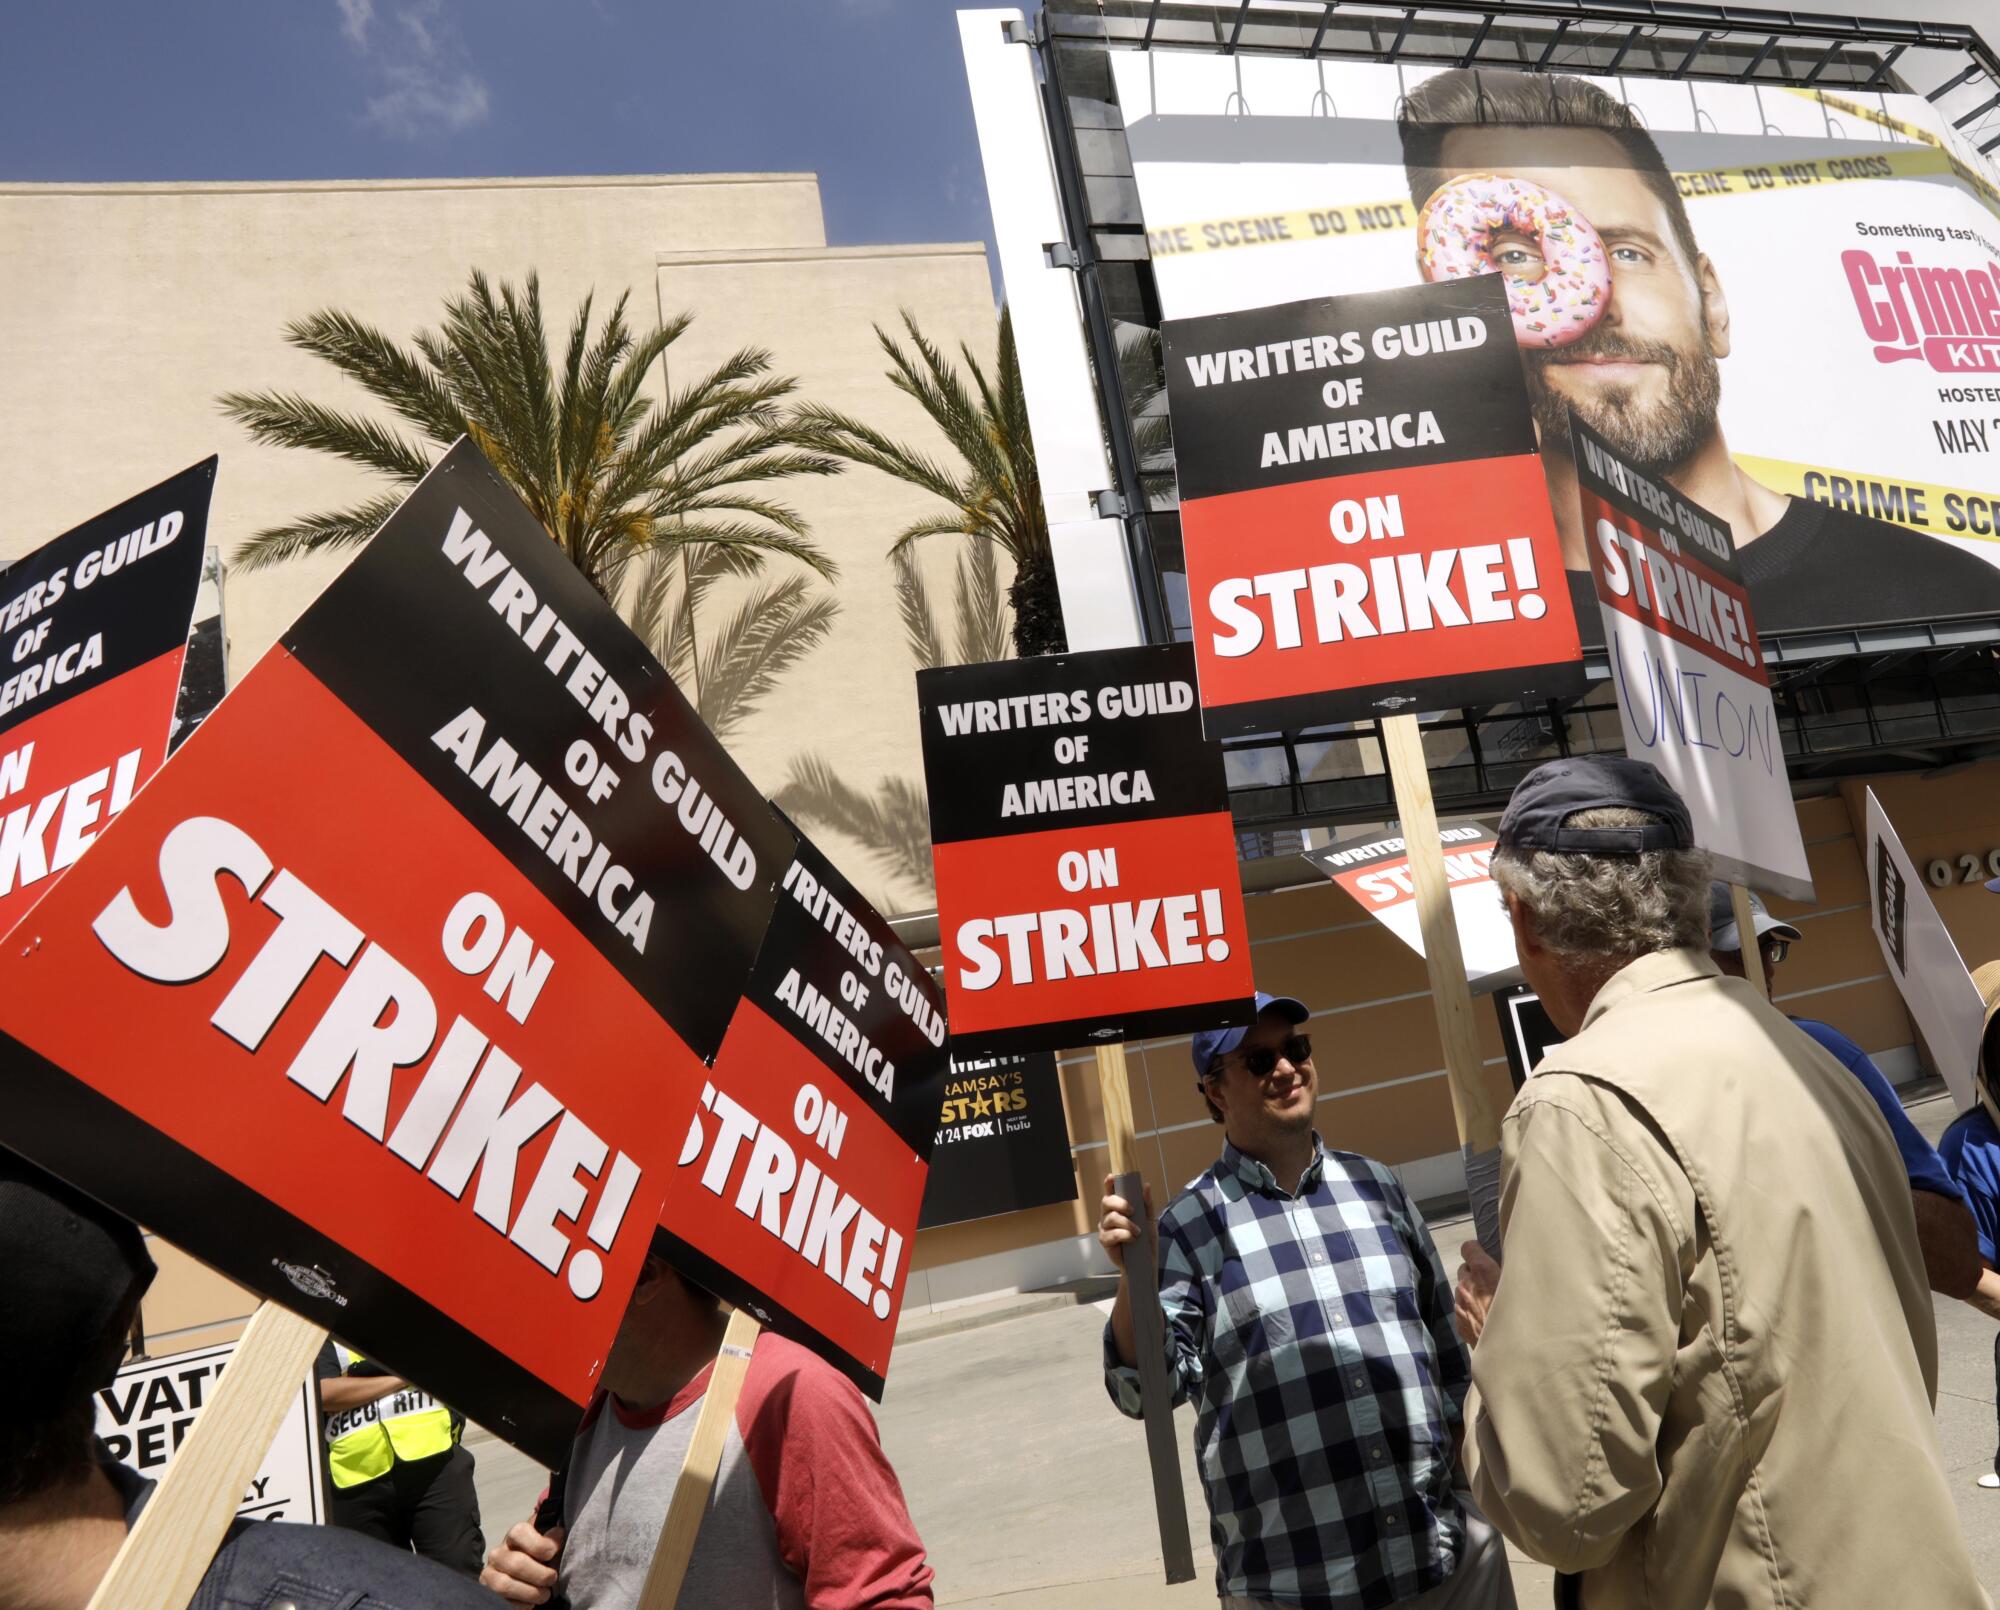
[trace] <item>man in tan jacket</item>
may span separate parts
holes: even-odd
[[[1936,1337],[1907,1182],[1887,1127],[1859,1083],[1742,980],[1722,977],[1707,956],[1707,856],[1694,848],[1686,805],[1651,766],[1619,757],[1552,761],[1521,782],[1502,820],[1492,872],[1506,899],[1525,976],[1567,1040],[1548,1054],[1504,1120],[1502,1210],[1506,1270],[1490,1300],[1461,1290],[1461,1323],[1476,1333],[1467,1453],[1476,1499],[1505,1537],[1572,1578],[1565,1602],[1591,1610],[1990,1610],[1957,1525],[1935,1427]]]

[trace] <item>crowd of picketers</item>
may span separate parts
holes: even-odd
[[[1693,838],[1686,804],[1649,765],[1588,756],[1543,765],[1514,790],[1492,862],[1526,978],[1560,1033],[1502,1123],[1498,1256],[1469,1241],[1452,1282],[1420,1213],[1388,1167],[1324,1143],[1308,1005],[1260,993],[1254,1025],[1194,1037],[1193,1076],[1224,1138],[1218,1159],[1158,1216],[1159,1283],[1122,1279],[1103,1338],[1103,1379],[1119,1410],[1141,1413],[1132,1305],[1159,1303],[1174,1400],[1190,1403],[1222,1605],[1320,1610],[1487,1610],[1516,1604],[1505,1545],[1556,1568],[1558,1605],[1595,1610],[1991,1610],[1957,1523],[1936,1426],[1936,1292],[2000,1314],[2000,1140],[1987,1087],[2000,1073],[2000,960],[1974,973],[1987,1007],[1974,1103],[1932,1151],[1866,1054],[1835,1030],[1769,1005],[1769,980],[1800,932],[1755,905],[1749,933]],[[386,1610],[512,1604],[615,1610],[636,1606],[727,1318],[716,1299],[657,1256],[648,1260],[567,1463],[536,1507],[486,1548],[455,1416],[415,1387],[345,1350],[321,1355],[337,1526],[234,1525],[192,1602],[197,1609]],[[93,1433],[95,1392],[113,1378],[153,1267],[138,1229],[9,1153],[0,1155],[0,1533],[8,1543],[0,1610],[85,1610],[151,1488]],[[704,1610],[905,1610],[933,1604],[933,1573],[865,1403],[847,1380],[801,1346],[760,1335],[679,1603]],[[1107,1179],[1098,1235],[1120,1267],[1154,1206],[1121,1199]]]

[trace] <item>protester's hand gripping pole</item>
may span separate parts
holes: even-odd
[[[712,1494],[722,1454],[761,1325],[748,1313],[740,1308],[732,1313],[705,1390],[684,1462],[662,1527],[637,1610],[675,1610],[694,1546]]]
[[[1126,1247],[1123,1264],[1128,1282],[1146,1439],[1167,1584],[1192,1581],[1195,1574],[1172,1410],[1172,1389],[1165,1364],[1165,1318],[1158,1299],[1158,1252],[1156,1227],[1145,1207],[1145,1184],[1138,1160],[1127,1063],[1122,1043],[1096,1047],[1101,1098],[1116,1192],[1132,1205],[1143,1239]]]
[[[1499,1119],[1485,1074],[1438,831],[1435,807],[1417,719],[1408,714],[1382,717],[1381,735],[1412,877],[1426,964],[1457,1129],[1470,1176],[1500,1145]],[[1497,1213],[1475,1212],[1475,1223],[1488,1253],[1498,1259]]]
[[[88,1604],[90,1610],[183,1610],[193,1596],[327,1334],[324,1328],[266,1301],[253,1316],[219,1381]]]
[[[1730,887],[1744,976],[1761,998],[1768,1000],[1769,996],[1762,961],[1761,945],[1756,934],[1754,913],[1750,905],[1750,891],[1745,884],[1732,883]]]

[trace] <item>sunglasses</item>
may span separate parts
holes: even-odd
[[[1767,937],[1761,942],[1762,953],[1772,965],[1780,965],[1786,960],[1789,950],[1789,941],[1785,939]]]
[[[1312,1051],[1311,1038],[1306,1033],[1289,1036],[1279,1047],[1259,1046],[1242,1051],[1239,1058],[1252,1077],[1263,1078],[1273,1072],[1281,1056],[1296,1067],[1311,1059]],[[1226,1059],[1219,1059],[1210,1069],[1210,1078],[1219,1076],[1223,1071]]]

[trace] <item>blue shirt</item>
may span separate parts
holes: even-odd
[[[1210,1512],[1219,1592],[1323,1610],[1373,1610],[1424,1593],[1454,1573],[1465,1530],[1451,1484],[1470,1362],[1453,1324],[1453,1292],[1420,1214],[1387,1168],[1359,1155],[1327,1151],[1315,1136],[1314,1158],[1292,1194],[1264,1166],[1225,1142],[1221,1159],[1175,1197],[1160,1220],[1160,1284],[1175,1401],[1196,1403],[1196,1457]],[[1121,1365],[1106,1327],[1106,1385],[1121,1411],[1137,1418],[1141,1410],[1137,1371]]]
[[[1940,1157],[1907,1116],[1892,1085],[1857,1044],[1832,1026],[1815,1020],[1794,1017],[1793,1022],[1843,1064],[1857,1078],[1881,1110],[1895,1140],[1911,1186],[1954,1200],[1965,1200],[1965,1196]]]
[[[1990,1265],[2000,1265],[2000,1131],[1982,1103],[1975,1101],[1974,1106],[1954,1119],[1942,1136],[1938,1150],[1953,1179],[1961,1186],[1976,1223],[1981,1256]]]

